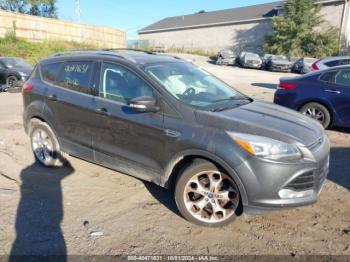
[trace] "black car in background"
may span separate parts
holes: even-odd
[[[0,57],[0,90],[4,90],[15,87],[20,86],[28,79],[33,69],[33,66],[23,59],[21,58]]]
[[[312,65],[318,60],[315,58],[309,58],[305,57],[297,60],[294,64],[292,68],[292,72],[296,73],[305,74],[310,72],[313,70],[312,67]]]
[[[286,56],[280,55],[271,55],[273,56],[269,56],[267,60],[265,65],[265,69],[269,71],[287,72],[291,72],[293,66],[293,62],[290,61]]]

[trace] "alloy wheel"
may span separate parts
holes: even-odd
[[[323,111],[315,107],[308,107],[310,108],[306,108],[303,113],[304,114],[318,121],[323,124],[325,120],[325,115]]]
[[[47,165],[52,161],[53,157],[53,143],[47,132],[41,129],[37,129],[33,132],[32,137],[32,145],[34,153],[37,158],[42,164]]]
[[[184,192],[184,201],[186,209],[193,217],[203,222],[210,223],[216,223],[224,221],[233,216],[240,202],[239,190],[233,180],[226,175],[218,171],[207,171],[194,175],[187,183]]]

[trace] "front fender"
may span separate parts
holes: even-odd
[[[233,178],[237,185],[240,191],[243,206],[248,204],[248,200],[245,188],[241,180],[234,169],[229,166],[224,160],[210,152],[202,150],[194,150],[186,150],[176,154],[171,160],[168,164],[163,175],[161,177],[161,186],[167,187],[171,176],[172,172],[177,164],[182,160],[187,157],[203,158],[218,164],[227,171],[229,175]]]

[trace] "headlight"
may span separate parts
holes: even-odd
[[[19,74],[23,77],[27,77],[28,75],[28,74],[23,72],[19,72]]]
[[[230,135],[238,145],[239,145],[249,153],[257,157],[272,160],[294,160],[301,159],[302,156],[300,151],[296,145],[286,143],[272,139],[264,137],[252,135],[240,134],[234,133],[230,133]]]

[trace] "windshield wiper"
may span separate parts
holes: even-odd
[[[247,97],[241,96],[234,96],[226,98],[213,101],[215,103],[227,101],[234,101],[247,100],[251,101],[251,99]]]

